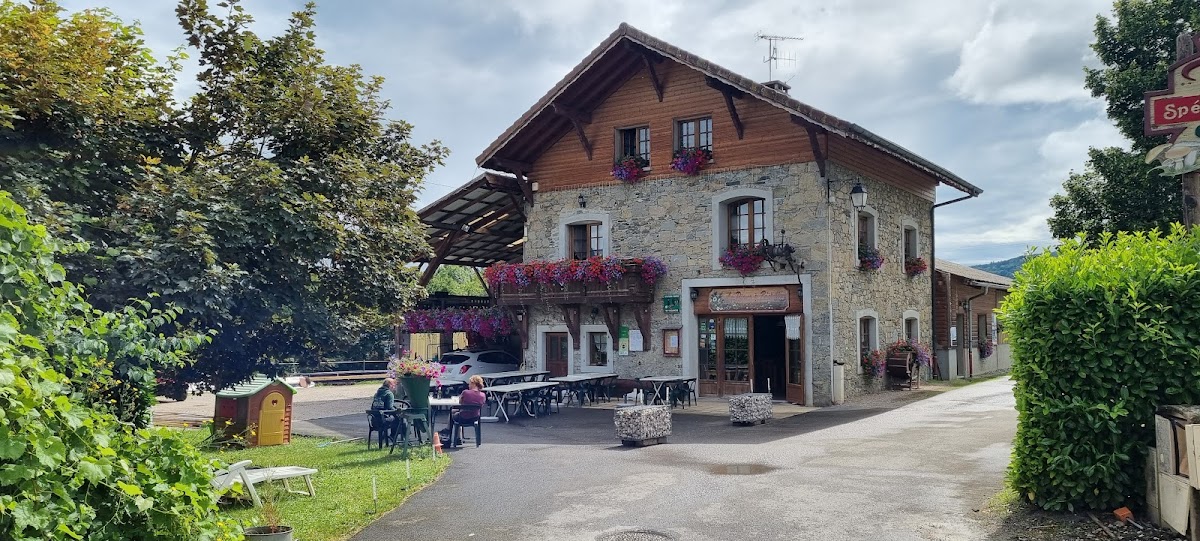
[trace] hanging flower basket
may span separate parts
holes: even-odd
[[[649,161],[640,156],[627,155],[623,157],[615,162],[611,173],[613,177],[627,183],[634,183],[643,176],[645,167],[649,165]]]
[[[723,266],[736,269],[743,276],[748,275],[758,270],[761,266],[765,259],[758,245],[754,244],[736,244],[727,249],[720,257],[719,260]]]
[[[688,148],[678,150],[675,154],[670,167],[687,175],[696,175],[701,171],[711,158],[711,151],[700,149]]]
[[[514,329],[508,314],[500,308],[451,309],[414,310],[404,314],[406,329],[411,333],[442,332],[467,332],[485,339],[510,335]]]
[[[994,345],[991,340],[987,340],[979,343],[979,353],[980,359],[985,359],[991,356],[994,352]]]
[[[884,262],[884,258],[877,249],[860,245],[858,251],[859,262],[858,269],[864,271],[872,271],[877,270],[883,266]]]
[[[924,273],[927,270],[928,266],[924,259],[920,257],[913,257],[905,260],[905,272],[909,278],[914,277]]]

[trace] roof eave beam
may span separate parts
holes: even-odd
[[[490,160],[499,167],[508,171],[515,175],[515,182],[520,189],[527,203],[532,206],[534,201],[532,186],[525,175],[532,169],[531,165],[527,163],[496,157],[494,157]]]
[[[642,60],[650,76],[650,79],[657,96],[658,101],[662,102],[664,98],[664,86],[658,74],[655,66],[664,60],[663,56],[631,42],[626,42],[627,49],[639,56]]]
[[[744,138],[744,127],[741,121],[733,101],[734,98],[740,99],[744,98],[745,93],[711,76],[705,76],[706,85],[721,92],[738,136],[739,141]]]
[[[589,142],[584,129],[585,126],[590,124],[592,118],[590,113],[579,111],[564,105],[557,103],[552,103],[551,107],[554,113],[568,119],[572,124],[584,150],[588,160],[591,161],[593,156],[593,145]]]

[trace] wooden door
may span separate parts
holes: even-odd
[[[284,420],[286,408],[286,401],[281,392],[270,392],[264,399],[260,407],[259,415],[257,443],[259,446],[274,445],[280,445],[284,443]]]
[[[718,358],[719,396],[725,396],[750,392],[754,375],[751,357],[754,345],[753,326],[752,318],[744,316],[723,316],[719,325],[720,331],[718,338],[719,351]]]
[[[546,340],[545,351],[545,369],[550,372],[550,377],[557,377],[566,376],[568,371],[569,354],[568,333],[547,333],[544,335]]]
[[[805,404],[804,384],[805,370],[803,331],[800,339],[787,339],[785,335],[787,358],[787,372],[786,401],[801,405]],[[800,316],[800,329],[804,328],[804,316]]]

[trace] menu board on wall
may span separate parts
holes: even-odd
[[[645,350],[644,347],[643,337],[641,331],[637,329],[631,329],[629,332],[629,347],[630,351],[640,352]]]

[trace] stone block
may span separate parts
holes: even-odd
[[[768,393],[746,393],[729,397],[729,407],[731,422],[737,424],[746,424],[765,423],[767,419],[772,417],[773,412],[772,395]]]
[[[623,444],[640,446],[661,443],[663,439],[671,434],[671,412],[669,407],[664,405],[635,405],[631,406],[618,407],[614,412],[614,420],[617,437]]]

